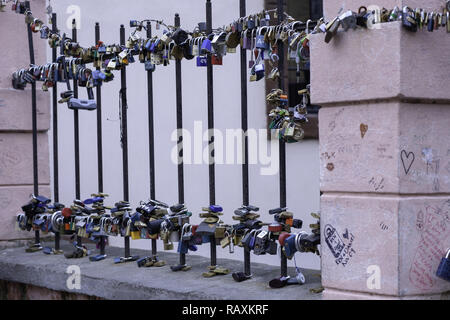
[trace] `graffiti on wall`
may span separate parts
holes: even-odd
[[[436,270],[444,254],[444,251],[450,239],[450,223],[449,219],[450,215],[450,200],[446,200],[441,206],[434,206],[428,205],[417,213],[416,222],[416,227],[420,234],[420,239],[410,268],[409,277],[410,282],[416,287],[423,290],[431,289],[434,286],[437,279],[435,275]]]

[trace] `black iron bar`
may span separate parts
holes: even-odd
[[[98,183],[98,192],[101,193],[103,192],[103,164],[102,141],[102,127],[101,98],[101,85],[96,85],[96,94],[97,116],[97,161]],[[99,244],[100,248],[100,255],[105,255],[105,251],[106,237],[101,235]],[[95,24],[95,45],[98,45],[100,38],[100,26],[97,21]],[[98,65],[95,70],[99,70],[101,69]]]
[[[36,85],[34,81],[31,85],[32,116],[32,141],[33,173],[33,191],[36,196],[39,192],[38,181],[38,174],[37,135],[37,117],[36,94]],[[27,26],[28,40],[30,60],[30,64],[35,64],[34,49],[31,26],[28,23]],[[40,235],[39,230],[35,230],[35,243],[36,245],[40,243]],[[29,1],[25,1],[25,5],[27,9],[31,10]]]
[[[178,162],[178,203],[184,203],[184,168],[183,145],[183,136],[182,131],[183,127],[182,108],[182,86],[181,63],[181,59],[176,59],[175,69],[176,73],[176,115],[177,129],[179,136],[177,145],[178,149],[178,154],[181,161]],[[184,253],[180,253],[179,261],[181,266],[186,264],[186,256]],[[180,16],[176,12],[174,21],[175,27],[180,27]]]
[[[74,145],[75,167],[75,189],[76,199],[80,199],[80,169],[79,146],[79,117],[78,110],[74,108]],[[77,34],[76,21],[74,18],[72,21],[72,39],[75,43],[77,40]],[[73,97],[78,99],[78,85],[77,78],[78,77],[74,76],[73,83]],[[82,247],[82,239],[78,234],[76,238],[77,246]]]
[[[103,193],[103,163],[102,140],[102,110],[101,106],[102,102],[101,89],[101,85],[96,85],[96,94],[97,116],[97,150],[98,182],[98,191]],[[100,39],[100,27],[98,22],[96,22],[95,27],[95,43],[97,46]],[[95,70],[99,70],[102,68],[98,65]]]
[[[129,195],[128,172],[128,148],[127,125],[127,108],[126,77],[126,68],[124,65],[121,69],[121,90],[120,88],[121,96],[121,137],[123,164],[123,197],[125,201],[129,201]],[[130,239],[129,235],[124,237],[125,251],[125,258],[130,257]],[[121,46],[125,45],[125,30],[124,25],[120,25],[120,44]]]
[[[247,87],[247,50],[241,47],[240,52],[241,90],[241,127],[244,134],[243,139],[243,149],[244,149],[242,169],[242,181],[243,203],[245,205],[249,205],[249,190],[248,147],[248,139],[247,135],[248,125],[248,110]],[[240,17],[245,17],[246,13],[246,0],[240,0]]]
[[[280,196],[280,207],[286,207],[287,203],[286,196],[286,149],[285,142],[279,139],[279,168],[280,172],[279,174]],[[280,89],[285,90],[284,68],[284,45],[282,41],[278,41],[277,45],[278,47],[278,57],[279,55],[278,68],[280,73],[279,84]],[[277,12],[278,20],[278,25],[282,22],[284,18],[284,0],[278,0]],[[281,274],[282,278],[287,276],[287,259],[283,252],[281,252],[281,259],[280,264]]]
[[[213,68],[211,60],[211,55],[207,55],[207,91],[208,113],[208,128],[209,142],[208,146],[209,152],[209,196],[210,204],[213,205],[215,204],[215,175],[214,152],[214,137],[213,133],[214,125],[214,116],[213,93]],[[212,33],[212,6],[210,0],[206,0],[206,31],[208,35]],[[210,252],[211,266],[216,266],[217,262],[216,244],[216,240],[214,235],[210,237]]]
[[[247,51],[241,47],[240,52],[240,62],[241,84],[241,126],[243,133],[243,148],[242,181],[243,203],[245,205],[249,205],[249,184],[248,161],[248,140],[247,136],[248,124],[248,111],[247,88]],[[251,276],[251,258],[250,251],[245,246],[244,251],[244,272],[246,276]],[[240,0],[240,17],[246,17],[246,0]]]
[[[59,201],[59,174],[58,151],[58,119],[57,86],[56,80],[53,84],[52,95],[52,110],[53,116],[52,120],[53,130],[53,173],[54,201],[57,202]],[[56,13],[52,13],[52,31],[57,33],[57,18]],[[52,60],[55,64],[57,57],[57,49],[55,46],[52,50]]]
[[[56,80],[53,84],[52,95],[52,123],[53,127],[52,131],[53,141],[53,185],[54,201],[59,203],[59,178],[58,173],[59,169],[58,164],[58,114],[57,91],[57,83]],[[51,22],[52,20],[52,31],[57,33],[57,20],[56,13],[52,13]],[[55,232],[55,251],[60,251],[60,232]],[[56,63],[57,55],[57,47],[52,48],[52,62]]]
[[[150,199],[156,199],[155,171],[154,131],[154,115],[153,92],[153,73],[150,69],[147,72],[147,80],[148,102],[148,118],[149,140],[149,162],[150,184]],[[157,260],[157,239],[151,239],[152,256],[153,260]],[[151,22],[147,22],[146,28],[147,34],[147,38],[151,38],[152,33],[151,26]]]

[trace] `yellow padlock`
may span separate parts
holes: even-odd
[[[131,238],[134,240],[141,239],[140,232],[141,231],[132,231],[130,232],[131,234]]]

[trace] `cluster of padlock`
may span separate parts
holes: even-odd
[[[124,45],[106,45],[100,40],[95,46],[84,48],[71,39],[53,31],[40,20],[33,17],[32,12],[27,9],[20,12],[26,16],[26,23],[30,25],[33,32],[40,32],[41,39],[47,39],[51,48],[61,47],[61,55],[74,58],[75,65],[84,65],[88,63],[93,63],[94,68],[102,68],[95,74],[90,72],[88,85],[99,85],[103,81],[112,80],[111,70],[118,70],[131,63],[135,62],[134,56],[138,54],[140,62],[145,64],[146,71],[154,71],[156,65],[169,65],[169,60],[184,59],[190,60],[196,58],[197,66],[206,66],[209,55],[213,65],[222,65],[222,58],[228,53],[234,53],[239,45],[244,49],[250,50],[250,81],[257,81],[265,77],[265,60],[272,68],[268,75],[269,79],[275,80],[279,78],[277,47],[278,40],[289,43],[288,57],[294,60],[305,69],[309,69],[309,34],[317,31],[309,29],[310,20],[305,24],[285,14],[285,18],[281,24],[275,25],[270,25],[272,20],[277,18],[275,10],[265,10],[259,13],[240,18],[225,27],[216,29],[210,34],[206,34],[206,23],[199,23],[193,32],[188,32],[180,28],[166,25],[161,21],[156,20],[130,21],[130,27],[135,28]],[[147,21],[156,22],[157,30],[163,25],[165,29],[161,37],[144,38],[138,33],[147,27],[143,23]],[[50,81],[43,88],[51,87],[51,81],[64,81],[64,74],[47,76],[46,72],[34,76],[37,80]],[[51,17],[52,10],[50,5],[47,9],[47,14]],[[22,2],[15,0],[16,7],[22,7]],[[62,65],[57,68],[52,67],[52,72],[56,73],[55,69],[62,70]],[[36,71],[45,68],[41,66],[29,71]],[[70,66],[65,66],[69,73],[77,73],[70,70]]]
[[[289,143],[301,141],[304,137],[304,130],[301,125],[302,124],[308,122],[307,115],[307,108],[309,93],[309,84],[306,89],[298,91],[301,96],[302,94],[302,102],[291,109],[288,105],[288,96],[279,89],[274,89],[267,95],[266,100],[272,108],[269,113],[269,117],[271,121],[269,125],[269,129],[277,130],[279,139]]]
[[[98,193],[83,201],[76,199],[68,208],[59,203],[50,204],[51,200],[45,197],[32,195],[31,200],[22,207],[23,212],[17,215],[17,224],[21,230],[40,230],[45,234],[50,232],[92,239],[99,246],[101,240],[106,242],[107,236],[120,236],[135,239],[162,239],[165,251],[174,249],[174,242],[178,242],[177,252],[185,254],[189,251],[196,251],[198,245],[209,243],[213,237],[216,245],[220,245],[223,249],[229,245],[230,253],[234,253],[234,246],[242,247],[256,255],[270,254],[276,256],[279,242],[288,259],[293,257],[293,249],[284,245],[284,239],[288,236],[286,243],[291,244],[291,228],[301,229],[302,221],[294,218],[287,208],[276,208],[268,212],[275,217],[273,223],[264,223],[259,220],[258,207],[245,205],[235,210],[233,219],[239,222],[233,225],[224,224],[220,217],[223,213],[223,208],[215,204],[203,208],[199,216],[205,220],[198,225],[189,224],[189,218],[192,214],[183,203],[171,206],[156,200],[141,201],[134,213],[128,201],[117,201],[112,208],[104,205],[104,199],[109,195],[102,193]],[[298,252],[317,252],[320,239],[318,223],[310,236],[303,232]],[[156,256],[140,258],[136,256],[121,258],[114,258],[114,264],[136,259],[138,267],[163,266],[166,262],[158,260]],[[73,243],[76,250],[65,254],[65,258],[80,258],[88,256],[91,252],[77,241]],[[204,277],[228,274],[228,269],[210,265],[208,272],[203,273]],[[241,281],[250,276],[237,271],[232,277],[237,281]],[[172,266],[172,271],[187,271],[191,267],[184,265]],[[26,250],[32,252],[42,249],[41,244],[34,244]],[[101,254],[89,258],[93,261],[103,260],[107,255]],[[50,248],[44,248],[45,253],[63,253]],[[264,225],[267,229],[263,230]]]
[[[344,12],[327,23],[325,23],[322,18],[319,22],[319,31],[326,33],[325,40],[328,43],[336,34],[340,26],[345,31],[359,27],[366,28],[373,28],[376,24],[397,21],[401,21],[404,28],[415,33],[417,30],[426,28],[430,32],[437,30],[441,27],[445,27],[450,34],[450,0],[447,0],[441,11],[432,12],[419,8],[412,9],[406,5],[401,9],[397,6],[390,10],[385,8],[379,9],[369,10],[364,6],[359,7],[358,13],[349,10]]]

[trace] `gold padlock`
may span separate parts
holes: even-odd
[[[141,231],[131,231],[131,238],[134,240],[141,239],[140,232]]]
[[[174,246],[172,242],[165,242],[164,245],[164,250],[173,250]]]
[[[226,231],[225,227],[221,226],[217,226],[219,227],[216,227],[215,232],[215,238],[220,239],[224,238],[225,236],[225,231]]]

